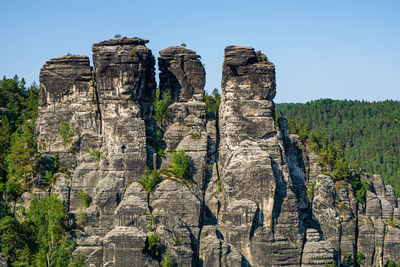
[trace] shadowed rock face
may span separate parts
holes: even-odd
[[[151,50],[144,45],[149,41],[137,38],[121,38],[119,39],[113,39],[94,44],[93,47],[93,60],[95,68],[96,86],[101,100],[121,99],[125,99],[129,98],[134,101],[145,102],[152,102],[154,98],[155,79],[154,74],[154,66],[155,62]]]
[[[160,75],[160,88],[161,92],[168,92],[171,96],[173,102],[184,102],[189,100],[196,94],[201,94],[201,99],[204,93],[205,77],[205,71],[203,66],[199,59],[201,57],[193,51],[182,47],[169,47],[160,51],[159,63]]]
[[[182,47],[169,47],[159,52],[160,90],[171,94],[172,100],[167,110],[168,120],[156,123],[151,119],[152,103],[155,97],[154,57],[145,44],[149,41],[137,38],[119,38],[93,44],[94,71],[87,57],[71,55],[49,60],[43,67],[40,74],[39,113],[36,125],[42,156],[50,161],[58,153],[61,166],[70,172],[56,174],[56,182],[47,190],[36,189],[22,196],[27,203],[34,193],[42,197],[57,192],[69,211],[74,222],[84,213],[87,223],[71,232],[78,246],[74,254],[83,255],[87,266],[158,266],[160,259],[151,257],[146,247],[146,238],[156,233],[162,253],[168,252],[176,266],[320,266],[358,251],[364,253],[363,266],[381,266],[389,260],[399,261],[400,233],[400,209],[392,188],[384,184],[381,177],[365,175],[361,178],[369,183],[365,203],[358,203],[350,184],[322,174],[323,170],[314,153],[301,151],[302,143],[298,136],[290,135],[285,118],[279,119],[279,128],[275,122],[275,110],[273,99],[276,93],[275,68],[265,55],[250,47],[226,46],[222,82],[222,100],[218,117],[206,118],[206,106],[203,101],[205,72],[199,56],[193,51]],[[149,195],[138,181],[146,166],[156,166],[164,170],[170,166],[172,151],[184,150],[191,163],[191,177],[185,181],[162,174],[163,180]],[[156,130],[160,131],[165,155],[161,157],[155,155],[153,147]],[[59,131],[62,123],[68,123],[73,133],[72,142],[65,144]],[[80,190],[91,199],[89,207],[83,207],[79,194]],[[314,182],[312,198],[307,198],[307,189]]]

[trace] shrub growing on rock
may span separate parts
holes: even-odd
[[[156,92],[156,99],[153,104],[154,108],[154,113],[152,117],[156,122],[162,122],[168,119],[167,109],[169,105],[171,100],[171,96],[168,93],[164,92],[161,97],[161,93],[159,89]]]
[[[189,160],[185,154],[185,152],[183,151],[179,151],[177,152],[173,152],[172,155],[172,166],[171,166],[173,171],[176,176],[183,179],[187,179],[189,175],[190,169],[190,164]]]
[[[146,168],[143,175],[142,176],[140,182],[143,186],[146,192],[149,194],[153,191],[156,185],[161,182],[161,179],[157,171],[155,170],[151,170],[148,168]]]

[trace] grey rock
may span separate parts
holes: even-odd
[[[169,93],[172,99],[172,102],[183,102],[193,98],[196,95],[200,95],[200,101],[202,101],[202,97],[204,93],[205,77],[205,71],[203,66],[199,59],[201,57],[194,51],[181,47],[169,47],[160,51],[160,55],[158,62],[160,73],[160,91]]]

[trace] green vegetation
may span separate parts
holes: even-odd
[[[170,104],[171,100],[171,96],[166,92],[163,93],[161,97],[161,93],[159,89],[157,89],[156,94],[156,99],[153,103],[154,109],[154,113],[152,117],[155,122],[160,123],[161,123],[169,118],[168,117],[167,109]]]
[[[361,264],[364,258],[363,254],[360,252],[358,252],[357,251],[355,260],[354,261],[353,255],[348,254],[344,253],[343,254],[343,262],[344,264],[348,264],[350,266],[354,266],[358,267],[362,265]]]
[[[192,139],[193,139],[197,140],[201,138],[201,137],[202,136],[193,134],[189,137]]]
[[[64,148],[66,148],[72,143],[74,135],[75,135],[75,131],[71,129],[71,124],[65,121],[62,121],[60,127],[59,133],[62,139]]]
[[[307,128],[295,123],[293,120],[288,119],[288,125],[290,133],[298,134],[305,146],[303,149],[307,150],[310,149],[317,153],[318,157],[318,161],[325,169],[325,173],[333,178],[335,182],[335,187],[337,191],[342,184],[342,181],[346,181],[350,183],[358,201],[361,203],[365,203],[365,196],[369,186],[367,181],[361,181],[360,172],[356,170],[352,172],[349,168],[347,163],[343,155],[342,147],[340,145],[338,141],[330,142],[328,138],[318,130],[312,131]],[[307,193],[309,200],[313,193],[314,187],[308,189]],[[281,115],[276,117],[279,126]],[[332,170],[332,172],[328,172],[328,170]]]
[[[154,141],[154,143],[153,148],[154,148],[156,152],[159,157],[164,157],[165,155],[164,149],[162,145],[162,133],[160,129],[156,129],[156,131],[153,139]]]
[[[217,184],[218,192],[222,192],[222,180],[219,178],[218,177]]]
[[[135,48],[133,48],[131,52],[132,56],[136,58],[137,56],[138,58],[138,54]]]
[[[187,179],[189,178],[188,176],[190,172],[190,163],[184,151],[180,151],[176,152],[172,152],[172,170],[176,176],[183,179]]]
[[[58,165],[58,156],[56,155],[51,165],[42,163],[48,161],[39,154],[34,131],[38,107],[38,87],[34,84],[26,89],[24,80],[16,76],[12,79],[3,78],[0,82],[0,247],[1,253],[8,261],[11,266],[67,266],[71,256],[74,244],[70,239],[67,226],[68,216],[65,207],[55,194],[40,199],[34,198],[27,213],[24,209],[15,210],[13,202],[19,202],[21,194],[33,188],[35,179],[35,186],[46,186],[54,182],[54,175],[61,170]],[[63,139],[63,145],[67,146],[72,143],[73,133],[68,123],[61,123],[60,134]],[[37,184],[40,179],[34,178],[42,176],[44,180]],[[45,144],[41,144],[41,149],[45,149]]]
[[[261,62],[268,62],[268,60],[266,56],[265,55],[261,55]]]
[[[168,252],[165,252],[163,255],[162,259],[161,264],[162,267],[172,267],[173,265],[173,263]]]
[[[34,133],[34,127],[37,116],[38,102],[38,88],[35,83],[27,89],[25,86],[25,82],[23,78],[20,80],[16,75],[12,80],[5,77],[0,81],[0,196],[1,200],[14,201],[26,190],[30,187],[36,170],[36,164],[38,160],[37,150],[37,146]]]
[[[186,43],[181,43],[182,48],[183,47],[186,47],[187,46]]]
[[[313,181],[310,185],[307,190],[307,196],[310,202],[312,202],[312,201],[314,197],[314,192],[316,185],[316,181]]]
[[[155,186],[161,182],[162,181],[158,172],[156,171],[158,170],[151,170],[147,167],[144,172],[144,173],[141,178],[140,182],[143,186],[146,192],[149,194],[154,190]]]
[[[39,199],[35,197],[32,201],[28,212],[23,214],[24,218],[21,222],[16,219],[14,215],[9,209],[3,210],[0,221],[0,246],[2,251],[2,255],[6,257],[12,266],[67,266],[68,262],[71,257],[74,244],[69,238],[66,224],[68,217],[66,209],[56,195],[53,194],[48,197]]]
[[[114,38],[121,38],[121,34],[116,34],[115,33]]]
[[[85,212],[81,210],[80,210],[77,215],[76,220],[76,222],[79,228],[84,229],[82,228],[86,225],[87,221],[87,216]]]
[[[90,197],[86,194],[85,194],[81,188],[79,189],[77,194],[80,199],[81,199],[83,206],[84,207],[86,208],[89,207],[90,203]]]
[[[326,263],[324,265],[324,267],[336,267],[337,266],[335,261],[331,263],[332,264]]]
[[[157,259],[160,257],[161,253],[161,246],[160,246],[157,234],[153,233],[146,239],[146,249],[149,254],[154,258]]]
[[[396,262],[394,261],[387,261],[387,263],[383,266],[386,267],[400,267],[400,264],[396,264]]]
[[[102,159],[103,159],[102,154],[103,153],[95,149],[89,149],[89,147],[86,147],[85,152],[91,155],[99,161]]]
[[[355,170],[364,169],[368,172],[382,175],[385,183],[392,185],[398,197],[400,196],[400,148],[399,144],[400,120],[400,102],[390,100],[379,102],[353,101],[346,100],[342,101],[327,99],[322,99],[301,104],[277,104],[277,111],[283,111],[286,117],[290,120],[295,121],[304,128],[313,131],[319,131],[329,139],[330,143],[337,143],[343,152],[343,156],[346,162]]]
[[[214,115],[214,117],[218,116],[218,111],[221,101],[221,96],[219,93],[217,88],[214,88],[214,89],[211,95],[209,95],[206,91],[204,97],[204,101],[206,104],[207,109],[207,113],[210,114]]]

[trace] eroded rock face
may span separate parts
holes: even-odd
[[[192,165],[192,179],[199,189],[203,189],[205,174],[205,166],[207,159],[207,145],[208,139],[207,135],[206,106],[203,101],[205,78],[205,70],[200,60],[200,56],[193,51],[182,47],[170,47],[160,51],[160,56],[158,60],[158,64],[160,72],[160,89],[161,93],[166,92],[171,95],[171,104],[167,110],[168,116],[168,120],[158,125],[163,133],[163,139],[165,143],[165,149],[166,153],[165,157],[162,161],[161,168],[168,168],[171,162],[171,152],[184,150],[191,161]]]
[[[200,57],[195,51],[181,47],[169,47],[160,51],[160,56],[158,61],[160,72],[160,88],[161,92],[168,92],[171,96],[173,102],[183,102],[192,99],[194,95],[201,95],[200,102],[202,99],[202,95],[204,94],[205,76],[205,71],[203,66],[199,59]]]
[[[303,243],[307,228],[313,226],[305,222],[311,219],[306,193],[304,172],[298,164],[297,154],[293,154],[293,149],[287,133],[280,131],[275,124],[274,104],[272,100],[275,95],[275,67],[261,52],[255,52],[252,47],[226,47],[222,83],[222,101],[219,113],[219,130],[220,137],[217,187],[212,180],[208,187],[213,189],[206,193],[206,204],[210,204],[209,211],[215,210],[215,198],[220,202],[217,214],[212,214],[218,219],[217,228],[224,240],[237,249],[252,266],[300,266]],[[322,242],[324,247],[330,247],[322,238],[314,242]],[[326,257],[333,259],[333,250],[328,249],[332,254]]]
[[[222,101],[218,116],[207,116],[204,100],[205,71],[199,56],[194,51],[180,47],[170,47],[161,51],[158,64],[160,71],[160,90],[171,95],[172,99],[167,111],[168,119],[155,123],[151,117],[155,95],[154,57],[145,44],[149,41],[137,38],[119,38],[93,44],[93,70],[86,56],[67,56],[49,60],[42,68],[40,77],[39,112],[36,128],[44,165],[53,163],[57,154],[64,172],[56,175],[56,182],[47,189],[37,189],[23,195],[26,202],[35,194],[42,198],[56,192],[67,207],[75,224],[82,223],[71,233],[77,244],[76,255],[84,255],[86,266],[158,266],[166,251],[176,266],[321,266],[334,260],[338,262],[357,251],[363,254],[362,266],[381,266],[389,260],[400,262],[400,210],[392,188],[384,184],[380,176],[362,176],[369,186],[364,203],[357,200],[350,183],[336,180],[322,173],[324,168],[318,161],[318,156],[310,150],[302,151],[303,144],[298,136],[289,134],[287,123],[284,118],[279,119],[279,128],[275,122],[275,110],[273,99],[276,93],[275,68],[265,55],[250,47],[226,46],[222,82]],[[139,180],[146,166],[167,170],[171,164],[172,152],[184,150],[191,163],[191,176],[184,180],[165,170],[160,171],[162,180],[149,195]],[[150,235],[156,235],[160,249],[158,258],[150,255],[147,242]],[[165,156],[156,156],[154,136],[159,131]],[[66,143],[60,131],[62,124],[67,124],[73,134],[70,141]],[[90,199],[88,207],[83,206],[82,193]]]

